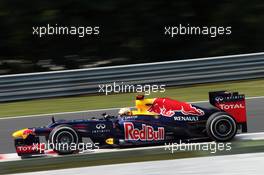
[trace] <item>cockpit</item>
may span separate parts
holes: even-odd
[[[131,116],[136,115],[157,115],[157,113],[151,112],[149,110],[153,103],[155,99],[155,98],[150,99],[146,99],[145,100],[144,95],[139,95],[136,97],[135,104],[136,110],[132,110],[129,108],[121,108],[119,112],[119,115],[133,115]]]

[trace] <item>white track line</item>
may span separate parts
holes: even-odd
[[[250,133],[238,134],[236,137],[236,139],[241,140],[264,140],[264,134],[260,132],[261,133]]]
[[[147,161],[143,162],[123,163],[115,164],[84,167],[55,170],[51,170],[35,172],[23,173],[17,175],[68,175],[77,174],[81,175],[92,174],[123,175],[133,175],[137,174],[144,175],[170,175],[181,174],[188,175],[192,174],[199,175],[212,175],[210,174],[225,175],[227,174],[232,175],[247,175],[251,174],[256,175],[263,175],[263,169],[264,153],[249,153],[245,154],[227,155],[221,156],[207,157],[185,158],[169,160]]]
[[[166,150],[170,151],[170,145],[168,144],[169,145],[153,146],[143,147],[131,148],[117,149],[119,148],[107,149],[97,149],[84,151],[83,153],[79,153],[82,154],[97,154],[111,152],[120,152],[138,150],[147,150],[163,148]],[[255,140],[264,140],[264,132],[259,132],[261,133],[251,133],[239,134],[235,136],[236,141],[237,140],[241,140],[246,141],[246,140],[250,141]],[[21,158],[15,153],[11,153],[9,154],[0,154],[0,162],[14,161],[21,160]],[[54,152],[51,150],[46,150],[44,155],[41,155],[41,157],[56,157],[61,156],[50,152]],[[203,144],[210,143],[212,142],[202,142],[198,144]],[[71,155],[74,156],[75,154]]]
[[[46,116],[61,115],[69,114],[82,113],[92,112],[101,111],[116,110],[120,109],[120,107],[118,108],[110,108],[102,109],[86,110],[81,111],[65,112],[54,113],[44,114],[29,115],[23,116],[7,117],[1,117],[0,120],[15,119],[19,118],[23,118],[40,117]],[[245,99],[249,100],[254,99],[259,99],[264,98],[264,96],[259,96],[255,97],[248,97]],[[188,102],[191,103],[206,103],[209,101],[205,100],[207,101],[200,101]]]

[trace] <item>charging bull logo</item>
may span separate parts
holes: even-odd
[[[138,128],[134,128],[134,124],[130,122],[125,122],[124,124],[125,136],[125,140],[134,140],[149,141],[153,141],[164,140],[164,128],[162,127],[158,127],[158,129],[156,132],[153,127],[148,125],[142,124],[142,128],[140,131]]]
[[[162,115],[167,117],[171,117],[176,114],[174,113],[176,112],[180,112],[184,115],[189,115],[200,116],[204,115],[204,111],[200,109],[198,109],[190,104],[183,102],[178,101],[167,98],[159,98],[155,99],[152,105],[148,110],[150,112],[154,112]]]

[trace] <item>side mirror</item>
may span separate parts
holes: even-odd
[[[52,123],[55,123],[55,120],[53,115],[52,118]]]

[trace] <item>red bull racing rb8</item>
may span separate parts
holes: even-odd
[[[60,144],[75,145],[83,142],[84,138],[88,138],[94,143],[98,143],[98,147],[114,147],[152,145],[158,145],[170,142],[180,141],[187,141],[204,139],[222,142],[229,141],[239,132],[247,132],[247,122],[245,96],[236,92],[218,91],[216,92],[209,92],[209,101],[211,105],[207,107],[203,107],[185,102],[182,102],[168,98],[159,98],[147,99],[142,95],[136,96],[136,110],[131,110],[128,108],[121,108],[119,112],[116,116],[110,116],[104,113],[102,118],[93,118],[85,120],[56,120],[53,117],[51,123],[43,127],[33,127],[20,130],[13,133],[15,140],[15,145],[18,155],[23,156],[27,155],[42,154],[38,149],[33,149],[36,144],[41,148],[40,137],[44,137],[46,141],[55,145]],[[60,154],[72,154],[77,150],[63,149],[59,146],[55,146],[53,150]]]

